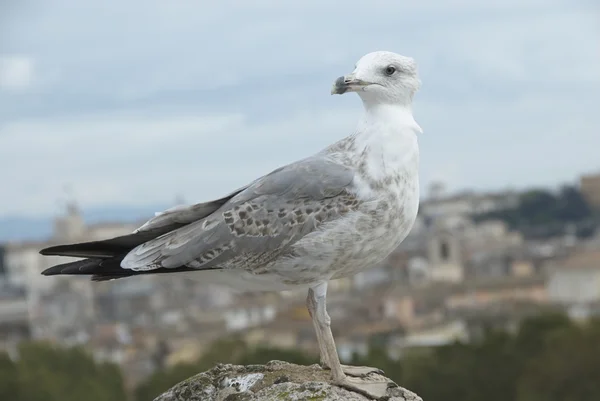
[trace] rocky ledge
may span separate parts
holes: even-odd
[[[249,365],[245,366],[225,364],[220,364],[208,371],[196,375],[176,385],[158,397],[153,401],[309,401],[332,401],[336,400],[355,401],[364,401],[370,399],[362,395],[334,385],[330,383],[330,372],[323,369],[318,365],[302,366],[279,361],[273,361],[263,365]],[[423,401],[420,397],[406,389],[393,385],[388,388],[386,396],[379,399],[387,401]],[[385,377],[372,372],[366,379],[373,381],[390,381]]]

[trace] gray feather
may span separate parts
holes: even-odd
[[[156,215],[134,232],[143,232],[165,227],[182,224],[187,224],[201,219],[212,213],[233,197],[247,188],[247,186],[236,190],[225,196],[218,199],[207,202],[190,205],[183,205],[174,207],[166,210]]]
[[[250,184],[213,213],[187,225],[136,247],[123,260],[122,267],[134,270],[144,270],[185,266],[196,268],[242,268],[252,271],[285,254],[291,245],[320,226],[345,214],[357,206],[358,202],[351,188],[354,172],[350,169],[320,156],[315,156],[280,168]],[[188,213],[185,218],[191,218],[194,214]]]

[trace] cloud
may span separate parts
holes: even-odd
[[[0,55],[0,90],[18,90],[26,88],[31,85],[34,75],[34,64],[32,59],[24,56],[14,56]]]
[[[433,177],[445,178],[453,189],[468,187],[488,189],[537,184],[548,185],[575,179],[579,173],[600,169],[595,149],[599,149],[600,56],[596,48],[600,28],[593,14],[595,3],[582,0],[513,0],[490,2],[467,0],[425,1],[408,3],[391,0],[338,2],[310,0],[298,3],[263,0],[247,3],[229,0],[209,5],[190,0],[173,2],[132,0],[128,2],[58,0],[49,4],[22,2],[11,8],[0,29],[0,53],[30,61],[29,83],[18,90],[0,90],[0,178],[11,194],[0,198],[0,214],[18,213],[31,214],[51,212],[64,184],[69,182],[84,207],[106,204],[168,202],[178,193],[193,202],[220,195],[278,166],[311,153],[352,131],[361,105],[355,96],[332,97],[327,93],[334,78],[351,70],[358,57],[372,50],[387,49],[416,57],[424,85],[415,100],[415,115],[424,132],[420,139],[423,189]]]
[[[163,114],[153,115],[146,112],[112,113],[69,118],[47,119],[7,124],[0,129],[0,159],[15,172],[28,172],[27,175],[2,177],[10,182],[11,192],[19,195],[18,203],[5,198],[3,212],[7,214],[27,210],[35,214],[42,214],[54,209],[56,201],[66,184],[71,187],[78,200],[87,206],[99,206],[116,201],[128,205],[161,203],[178,194],[190,199],[206,199],[222,195],[281,165],[303,157],[306,150],[315,151],[338,138],[351,129],[354,122],[345,111],[330,112],[320,114],[302,113],[264,122],[250,122],[244,115],[236,114],[194,115],[190,114]],[[310,126],[322,128],[324,135],[305,134],[312,131]]]

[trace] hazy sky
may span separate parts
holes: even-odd
[[[391,50],[417,59],[423,85],[415,100],[415,117],[425,132],[420,136],[423,189],[433,179],[444,179],[450,188],[496,189],[574,181],[580,173],[600,170],[600,16],[597,1],[570,0],[436,1],[247,1],[55,0],[0,2],[0,178],[3,190],[0,199],[0,215],[34,215],[54,213],[67,184],[83,207],[164,203],[180,195],[192,203],[223,194],[279,166],[305,156],[352,132],[362,105],[357,95],[329,96],[334,78],[351,71],[355,62],[364,54],[376,50]]]

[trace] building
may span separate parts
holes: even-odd
[[[445,299],[445,310],[452,311],[467,309],[482,310],[490,308],[494,305],[509,304],[515,302],[520,302],[538,304],[544,304],[548,302],[548,297],[545,277],[537,275],[535,276],[521,277],[517,278],[511,277],[501,279],[497,278],[480,280],[474,280],[460,284],[454,287],[453,293]]]
[[[580,190],[586,200],[592,207],[596,209],[600,209],[600,173],[586,175],[580,176]]]
[[[487,213],[494,211],[512,208],[518,205],[519,197],[516,192],[510,191],[495,193],[481,193],[465,192],[449,196],[445,196],[445,192],[439,188],[439,184],[435,184],[430,190],[430,197],[422,202],[420,206],[420,214],[428,218],[453,215],[469,216]]]
[[[559,304],[572,305],[590,304],[600,302],[600,250],[592,249],[579,249],[566,258],[562,260],[552,263],[550,277],[548,281],[547,288],[550,300]]]
[[[7,243],[1,248],[0,279],[6,288],[18,289],[22,295],[19,300],[19,308],[25,305],[28,324],[28,331],[33,339],[46,339],[60,341],[67,339],[71,342],[86,342],[95,312],[93,283],[86,277],[46,277],[41,275],[42,271],[55,264],[71,261],[72,258],[54,256],[48,257],[38,254],[41,249],[61,242],[77,242],[97,239],[107,236],[114,236],[129,233],[139,225],[118,223],[86,225],[80,212],[75,204],[69,204],[65,214],[56,218],[54,222],[54,232],[47,241],[26,241]]]

